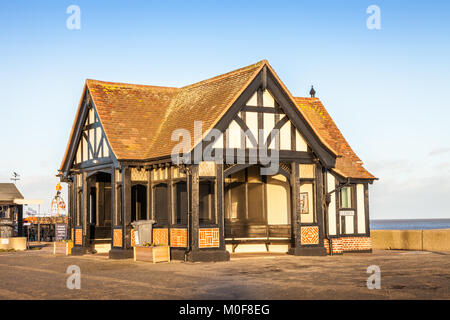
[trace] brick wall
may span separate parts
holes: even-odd
[[[369,237],[343,237],[342,239],[341,237],[344,252],[370,250],[372,249],[372,245],[371,238]]]
[[[372,242],[370,237],[343,237],[339,238],[332,238],[332,246],[333,254],[341,254],[345,252],[360,251],[366,251],[372,249]],[[328,239],[324,239],[324,245],[327,251],[327,254],[330,254],[330,248]]]

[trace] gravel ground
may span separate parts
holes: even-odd
[[[221,299],[450,299],[450,252],[375,251],[371,254],[347,254],[340,256],[310,257],[298,257],[280,254],[233,254],[231,262],[209,263],[192,263],[176,262],[155,264],[128,260],[109,260],[106,255],[64,256],[52,256],[49,247],[38,250],[20,252],[0,253],[0,299],[198,299],[202,300]],[[81,270],[81,290],[69,290],[65,284],[69,275],[65,272],[70,265],[78,265]],[[367,269],[371,265],[378,265],[381,270],[381,289],[369,290],[366,285]]]

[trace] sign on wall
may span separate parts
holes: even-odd
[[[354,211],[347,210],[345,211],[340,211],[340,216],[354,216]]]
[[[55,240],[57,241],[61,240],[65,240],[67,237],[67,226],[66,224],[58,223],[56,224],[55,225]]]

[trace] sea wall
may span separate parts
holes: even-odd
[[[26,250],[27,248],[27,238],[25,237],[13,237],[9,238],[0,238],[0,249],[6,250],[10,249],[19,250]]]
[[[450,229],[444,229],[440,230],[371,230],[372,245],[373,249],[390,249],[428,251],[450,251]]]

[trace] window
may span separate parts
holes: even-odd
[[[77,226],[80,226],[81,224],[82,206],[82,201],[83,193],[81,188],[77,193]]]
[[[116,202],[116,214],[115,225],[117,226],[122,224],[122,213],[123,211],[122,206],[123,198],[122,189],[122,185],[118,185],[116,189],[116,196],[117,194]]]
[[[246,211],[245,184],[238,184],[234,183],[226,186],[225,203],[225,218],[228,220],[246,220]]]
[[[146,186],[142,185],[134,185],[131,190],[132,194],[132,200],[131,198],[132,207],[131,216],[132,216],[131,220],[133,221],[140,220],[146,220],[147,218],[147,190]]]
[[[267,222],[265,189],[266,177],[260,175],[260,166],[252,166],[231,175],[225,179],[225,186],[226,190],[225,199],[225,218],[234,222],[240,222],[258,224],[264,224]]]
[[[91,187],[89,196],[90,210],[90,223],[94,225],[98,224],[97,223],[97,192],[96,188],[92,188]]]
[[[214,182],[210,181],[201,181],[199,185],[199,219],[200,223],[215,223],[215,200],[214,202],[215,194],[215,188]]]
[[[342,188],[340,192],[340,208],[353,208],[352,197],[352,187],[348,186],[343,188]]]
[[[299,202],[300,200],[301,223],[316,223],[317,219],[315,211],[315,187],[314,183],[310,180],[301,180],[300,187]]]
[[[156,186],[155,185],[154,195],[155,211],[154,215],[155,217],[156,223],[160,225],[163,224],[168,224],[168,214],[169,210],[168,205],[168,186],[165,184],[160,184]]]
[[[187,187],[186,182],[180,182],[176,184],[176,193],[175,197],[176,205],[176,213],[175,222],[176,224],[180,224],[187,225],[188,208]]]
[[[264,186],[263,183],[248,183],[248,221],[252,223],[258,223],[265,224],[264,213],[264,207],[263,209],[264,203],[263,190]]]
[[[9,210],[8,206],[0,206],[0,218],[9,219],[10,217]]]

